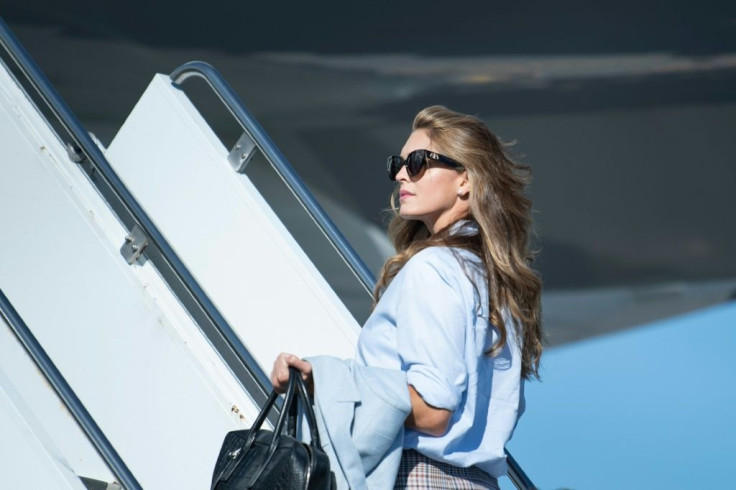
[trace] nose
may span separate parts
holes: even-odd
[[[403,164],[396,175],[395,180],[397,182],[405,182],[409,180],[409,177],[406,164]]]

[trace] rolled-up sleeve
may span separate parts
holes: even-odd
[[[407,380],[430,406],[454,411],[459,405],[467,384],[467,369],[464,359],[467,313],[456,277],[444,270],[441,262],[444,258],[424,251],[413,257],[401,271],[401,297],[396,318],[397,334],[397,347],[403,370],[407,371]]]

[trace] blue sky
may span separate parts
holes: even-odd
[[[734,388],[736,339],[736,301],[625,331],[548,350],[543,362],[543,382],[527,383],[527,409],[508,448],[540,489],[588,489],[723,488],[724,482],[736,481],[736,466],[732,461],[736,451],[736,392]],[[506,480],[502,488],[514,488]]]

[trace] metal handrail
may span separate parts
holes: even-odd
[[[217,308],[198,283],[157,227],[129,191],[113,169],[107,159],[40,69],[16,38],[4,21],[0,17],[0,43],[27,79],[98,172],[106,181],[116,196],[120,200],[149,239],[161,252],[162,258],[175,273],[185,289],[189,292],[242,364],[250,378],[245,380],[239,378],[245,389],[259,403],[265,400],[270,392],[271,384],[269,379]]]
[[[369,293],[372,293],[375,283],[375,277],[305,186],[296,172],[257,121],[250,113],[234,91],[218,71],[208,63],[200,61],[191,61],[177,68],[170,75],[171,82],[179,86],[187,79],[193,76],[198,76],[206,81],[230,112],[238,121],[243,129],[251,138],[323,232]],[[535,490],[534,485],[510,453],[506,449],[509,477],[518,488],[524,490]]]
[[[537,488],[508,450],[505,448],[505,452],[508,468],[508,477],[517,488],[521,490],[537,490]]]
[[[175,85],[179,86],[190,77],[196,76],[205,80],[266,158],[287,186],[327,238],[328,240],[368,292],[372,293],[375,282],[374,275],[310,192],[296,172],[259,123],[251,114],[235,92],[219,72],[211,65],[201,61],[192,61],[177,68],[170,74],[170,78]]]
[[[0,288],[0,316],[4,317],[18,339],[69,410],[80,427],[85,433],[120,483],[128,490],[138,490],[142,488],[128,467],[109,441],[53,362],[5,295]]]

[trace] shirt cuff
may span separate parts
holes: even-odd
[[[459,406],[461,395],[460,391],[456,387],[452,385],[435,369],[429,366],[421,365],[412,365],[407,372],[407,384],[412,385],[426,403],[433,407],[453,411]]]

